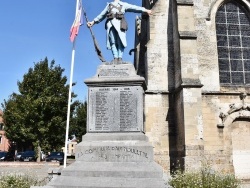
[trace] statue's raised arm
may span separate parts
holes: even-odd
[[[124,16],[125,12],[131,12],[140,13],[145,12],[149,15],[151,15],[152,11],[142,7],[126,3],[119,0],[114,0],[114,1],[107,4],[107,5],[101,13],[92,21],[87,23],[88,27],[92,27],[95,24],[99,23],[105,19],[106,19],[105,27],[106,31],[107,45],[107,49],[111,50],[113,55],[114,59],[111,63],[117,64],[121,64],[122,62],[122,58],[124,50],[127,45],[126,36],[126,32],[128,28],[128,26]]]

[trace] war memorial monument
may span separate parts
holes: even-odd
[[[146,79],[147,90],[142,82],[130,82],[133,75],[123,76],[116,79],[112,69],[127,66],[120,63],[119,54],[113,58],[117,65],[101,65],[97,71],[96,76],[86,81],[89,88],[89,101],[91,113],[89,111],[89,131],[79,146],[80,156],[76,163],[83,159],[87,161],[86,155],[96,161],[99,155],[99,160],[107,161],[109,156],[117,156],[111,159],[118,161],[113,164],[123,164],[129,159],[119,157],[124,154],[136,157],[140,162],[149,160],[151,153],[138,146],[148,141],[141,141],[142,137],[146,138],[143,132],[147,135],[154,148],[154,159],[167,173],[180,166],[185,170],[193,170],[201,168],[204,161],[209,163],[214,170],[231,173],[244,181],[249,182],[250,176],[250,135],[250,97],[250,76],[250,42],[250,21],[249,16],[250,4],[249,0],[205,0],[201,1],[189,0],[142,0],[142,6],[153,10],[153,16],[143,16],[136,21],[135,42],[135,56],[134,65],[138,75]],[[138,104],[142,105],[144,113],[142,117],[138,116],[134,119],[126,118],[126,122],[122,119],[116,119],[122,112],[121,107],[105,101],[118,101],[117,96],[122,97],[121,92],[125,92],[124,87],[130,88],[126,95],[139,97],[139,91],[131,89],[137,87],[142,87],[143,103],[133,104],[132,110],[140,111]],[[92,146],[99,141],[93,141],[108,134],[116,136],[126,144],[138,143],[132,147],[127,145],[118,151],[118,146],[122,141],[114,141],[116,148],[110,149],[111,136],[105,141],[104,136],[99,143],[110,145],[105,149]],[[91,148],[84,153],[82,143],[86,145],[91,142],[85,140],[92,138]],[[136,137],[137,141],[130,139],[124,139],[124,135],[142,135]],[[116,108],[112,111],[106,111],[105,116],[101,109],[106,109],[109,103],[109,109]],[[135,127],[128,124],[127,119],[131,122],[136,121]],[[98,24],[98,19],[92,21],[91,25]],[[113,121],[107,113],[111,114],[116,117]],[[106,89],[110,86],[110,90],[105,91],[100,89]],[[105,98],[101,104],[99,98]],[[143,118],[141,126],[139,118]],[[101,155],[109,153],[115,155]],[[109,124],[116,121],[120,123]],[[136,76],[139,81],[141,77]],[[147,153],[148,158],[143,154]],[[132,170],[129,170],[132,177]],[[126,113],[130,111],[128,107]]]
[[[88,87],[88,133],[83,136],[82,142],[77,145],[76,161],[64,169],[62,171],[60,176],[54,178],[46,187],[70,188],[71,187],[95,187],[116,188],[120,187],[139,188],[158,188],[165,187],[163,179],[163,174],[162,167],[153,161],[153,147],[148,141],[147,137],[143,132],[143,95],[145,87],[145,79],[137,75],[131,62],[126,64],[112,65],[100,65],[95,76],[84,81]]]
[[[161,166],[154,161],[153,147],[144,133],[144,92],[146,89],[145,79],[137,75],[133,65],[122,60],[123,51],[126,46],[126,38],[121,38],[125,36],[126,30],[118,31],[122,18],[117,16],[118,12],[124,14],[126,9],[143,12],[151,14],[150,10],[116,0],[106,7],[107,11],[103,11],[92,22],[88,22],[89,28],[107,16],[106,26],[111,27],[106,30],[110,34],[107,48],[110,46],[115,59],[110,62],[103,62],[98,68],[95,76],[84,81],[88,88],[87,132],[82,138],[82,142],[76,146],[75,162],[62,170],[60,175],[54,177],[44,188],[69,188],[73,187],[84,188],[118,188],[122,187],[131,188],[161,188],[166,187],[163,178],[163,170]],[[114,16],[109,16],[111,12]]]

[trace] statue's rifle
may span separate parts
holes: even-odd
[[[106,62],[103,56],[102,55],[101,51],[98,44],[93,32],[91,27],[89,27],[90,31],[94,44],[95,49],[99,58],[102,62]],[[82,9],[87,23],[88,22],[89,22],[87,17],[86,12],[83,7]]]

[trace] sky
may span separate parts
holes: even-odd
[[[72,50],[73,44],[69,41],[70,29],[75,17],[76,0],[0,0],[0,91],[0,104],[7,100],[13,92],[18,93],[18,89],[17,82],[23,80],[23,76],[27,73],[29,68],[33,68],[35,63],[45,59],[46,56],[49,61],[55,60],[55,65],[59,65],[65,69],[64,74],[68,79],[68,84],[70,80]],[[78,95],[76,99],[82,101],[87,100],[87,87],[84,83],[84,80],[94,76],[98,67],[101,63],[95,51],[93,41],[89,29],[87,28],[85,18],[84,19],[84,25],[81,25],[79,33],[76,39],[74,67],[73,72],[73,80],[76,84],[73,88],[73,92]],[[106,35],[104,25],[105,21],[93,26],[93,31],[105,59],[110,62],[113,59],[111,51],[106,49]],[[135,16],[141,14],[131,13],[126,13],[126,18],[129,25],[129,29],[127,33],[127,39],[128,45],[124,53],[123,60],[133,62],[133,57],[128,54],[130,49],[134,48],[134,30]],[[91,21],[104,9],[108,1],[104,0],[82,0],[83,6],[87,14],[87,18]],[[128,3],[141,6],[141,0],[125,0]]]

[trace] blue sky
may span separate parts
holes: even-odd
[[[69,39],[69,31],[75,16],[75,12],[76,0],[0,0],[0,25],[1,23],[0,35],[0,103],[3,103],[4,99],[8,99],[13,92],[18,92],[17,81],[22,81],[24,74],[28,72],[28,69],[34,66],[34,64],[47,57],[49,62],[54,59],[56,64],[65,69],[64,74],[68,79],[68,83],[70,78],[70,73],[72,49],[72,44]],[[79,34],[76,41],[75,62],[74,67],[73,82],[78,83],[73,87],[73,91],[78,95],[77,99],[83,101],[87,99],[87,88],[83,81],[95,75],[97,68],[101,63],[96,54],[90,33],[85,23],[81,26]],[[101,12],[106,5],[108,1],[104,0],[83,0],[83,5],[87,13],[87,17],[91,21]],[[112,56],[111,51],[106,49],[105,38],[104,20],[101,24],[94,25],[93,30],[103,54],[106,60],[112,60]],[[128,45],[125,51],[123,59],[132,62],[133,57],[128,54],[129,50],[133,48],[134,44],[134,20],[137,14],[133,13],[127,13],[126,17],[129,24],[129,29],[127,35]],[[141,0],[127,0],[128,3],[141,6]]]

